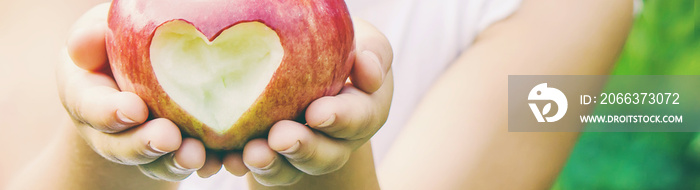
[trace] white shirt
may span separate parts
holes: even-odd
[[[433,83],[443,72],[459,55],[462,51],[468,48],[479,33],[493,23],[511,15],[519,6],[521,0],[370,0],[347,0],[347,4],[351,15],[362,18],[373,24],[386,35],[392,46],[394,53],[394,61],[392,65],[394,77],[394,95],[388,121],[371,140],[376,165],[380,165],[384,156],[419,102]],[[207,179],[201,179],[195,173],[181,183],[180,189],[247,189],[246,178],[234,176],[222,169],[219,173]]]

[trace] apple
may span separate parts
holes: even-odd
[[[106,33],[107,52],[114,77],[121,90],[133,92],[141,97],[148,106],[152,118],[167,118],[174,122],[186,136],[198,138],[210,149],[227,150],[241,149],[251,139],[265,136],[274,123],[281,120],[302,118],[303,112],[312,101],[323,96],[336,95],[344,85],[352,68],[354,53],[354,33],[351,19],[344,1],[338,0],[185,0],[178,1],[162,0],[114,0],[109,11],[108,22],[109,29]]]

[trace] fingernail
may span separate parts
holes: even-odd
[[[292,154],[298,151],[300,147],[300,142],[298,139],[295,144],[289,148],[285,150],[279,152],[279,153],[287,155],[285,154]]]
[[[188,169],[181,166],[173,156],[173,167],[170,168],[170,170],[172,173],[179,174],[189,174],[197,170],[198,169]]]
[[[328,119],[318,126],[316,127],[321,128],[327,127],[333,124],[336,118],[335,114],[332,114]]]
[[[118,118],[122,123],[127,124],[135,123],[135,121],[127,117],[124,113],[119,110],[118,111],[117,109],[116,114]]]
[[[261,174],[265,174],[270,172],[273,166],[278,162],[278,158],[276,156],[269,164],[263,167],[259,168],[251,166],[245,165],[254,173]]]
[[[208,178],[214,175],[216,173],[204,175],[199,172],[196,174],[201,178]]]
[[[258,169],[267,170],[268,170],[272,168],[272,167],[275,163],[276,161],[277,163],[277,157],[275,157],[268,165]]]
[[[235,176],[240,177],[245,176],[250,170],[246,164],[246,167],[242,168],[245,170],[241,172],[242,171],[229,170],[229,168],[226,168],[227,171]]]
[[[361,53],[363,54],[375,62],[375,64],[380,72],[381,74],[381,78],[383,82],[385,75],[384,73],[385,73],[382,67],[382,65],[376,54],[371,51],[367,50],[365,50]]]
[[[148,148],[144,150],[144,154],[147,156],[152,157],[158,157],[163,155],[167,153],[168,152],[163,151],[152,146],[150,142],[148,144]]]
[[[163,180],[160,178],[156,175],[150,170],[147,169],[142,166],[144,165],[139,165],[138,168],[142,173],[152,179],[157,180]]]

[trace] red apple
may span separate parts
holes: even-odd
[[[354,36],[351,19],[344,1],[340,0],[183,0],[179,1],[161,0],[113,0],[108,19],[109,29],[106,35],[107,49],[112,71],[121,90],[134,92],[146,102],[153,117],[171,119],[185,135],[201,139],[207,148],[224,150],[241,149],[251,138],[264,137],[274,123],[281,120],[299,118],[310,102],[323,96],[336,95],[344,85],[352,67],[354,52]]]

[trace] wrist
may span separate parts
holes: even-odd
[[[121,165],[107,160],[95,152],[83,139],[72,122],[67,121],[62,123],[64,123],[54,139],[43,151],[41,155],[34,160],[17,178],[13,187],[17,189],[175,189],[177,184],[164,181],[159,181],[151,179],[141,173],[136,166]],[[42,183],[35,183],[38,181]]]

